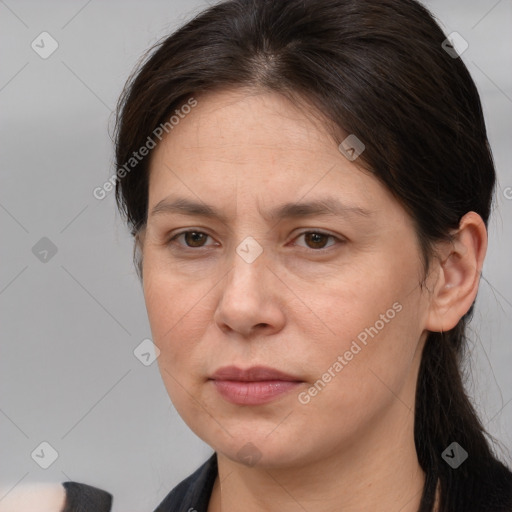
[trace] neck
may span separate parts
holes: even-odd
[[[413,434],[414,416],[398,399],[385,417],[380,417],[377,425],[370,426],[366,432],[359,431],[353,440],[335,451],[327,458],[323,457],[318,460],[309,460],[300,466],[281,468],[248,467],[232,460],[217,452],[219,474],[213,489],[208,512],[237,512],[243,502],[245,512],[295,512],[300,509],[321,512],[359,512],[369,510],[399,510],[403,512],[418,512],[425,479],[417,460]]]

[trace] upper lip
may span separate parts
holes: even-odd
[[[242,369],[235,366],[226,366],[218,369],[209,379],[218,380],[247,381],[247,382],[276,380],[289,381],[300,381],[302,380],[294,376],[269,367],[259,366],[254,366],[246,369]]]

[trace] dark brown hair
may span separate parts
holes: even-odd
[[[225,0],[207,9],[154,47],[138,72],[130,79],[119,102],[116,130],[116,164],[120,169],[146,141],[149,135],[192,95],[206,91],[247,86],[278,92],[292,98],[303,97],[344,133],[355,134],[366,146],[358,160],[392,192],[414,220],[427,272],[434,242],[448,238],[466,212],[475,211],[488,223],[495,182],[495,172],[478,92],[462,60],[450,54],[441,46],[446,37],[427,9],[414,0]],[[442,512],[512,511],[512,474],[493,454],[483,428],[465,392],[460,371],[465,341],[465,327],[473,312],[473,306],[453,330],[442,333],[430,332],[424,349],[417,383],[414,432],[418,461],[427,475],[419,512],[432,511],[436,484],[440,485]],[[116,201],[135,237],[143,228],[147,220],[149,157],[116,182]],[[455,441],[469,454],[467,460],[455,470],[442,459],[442,452]],[[141,277],[139,258],[135,261]]]

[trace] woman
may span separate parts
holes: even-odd
[[[288,2],[233,0],[214,5],[161,43],[127,87],[119,106],[116,159],[119,170],[156,134],[160,140],[149,156],[117,179],[117,199],[136,240],[136,257],[162,376],[173,404],[190,428],[216,451],[197,475],[174,490],[157,510],[235,511],[243,503],[246,510],[512,511],[512,473],[494,457],[462,385],[458,365],[487,246],[486,230],[495,178],[478,92],[458,54],[424,7],[412,0],[293,0]]]
[[[487,225],[496,177],[477,90],[456,49],[423,6],[412,0],[228,0],[211,7],[160,43],[130,81],[118,105],[116,198],[135,239],[135,260],[142,283],[161,374],[172,402],[188,426],[216,451],[206,463],[169,493],[155,511],[231,512],[243,506],[245,510],[500,512],[512,510],[512,472],[495,457],[462,384],[459,367],[487,246]]]

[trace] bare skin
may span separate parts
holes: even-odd
[[[13,489],[4,490],[0,489],[0,496],[4,496],[0,503],[0,512],[61,512],[64,508],[66,496],[64,487],[58,483],[50,483],[44,484],[21,485],[17,486]]]
[[[487,244],[486,230],[481,218],[472,211],[464,216],[452,243],[441,243],[425,277],[417,237],[411,217],[377,179],[344,156],[317,119],[276,93],[233,90],[197,96],[198,104],[153,151],[150,171],[148,224],[137,239],[143,254],[143,286],[153,339],[161,352],[158,361],[164,384],[175,407],[189,427],[218,453],[219,473],[209,505],[209,512],[235,512],[243,502],[246,512],[314,510],[319,512],[379,510],[417,512],[425,477],[416,457],[413,432],[415,390],[421,354],[428,331],[448,330],[456,324],[474,301]],[[212,373],[226,364],[246,368],[255,365],[269,366],[298,377],[298,387],[265,405],[237,405],[224,400],[210,380]],[[336,213],[272,218],[269,212],[287,203],[329,199],[339,200],[346,208]],[[213,206],[224,218],[184,213],[163,205],[179,198]],[[251,236],[263,251],[250,263],[236,249]],[[241,448],[253,450],[250,464],[240,456]],[[352,343],[372,331],[359,351]],[[321,378],[325,384],[318,392],[310,391]],[[334,363],[343,357],[342,370]]]

